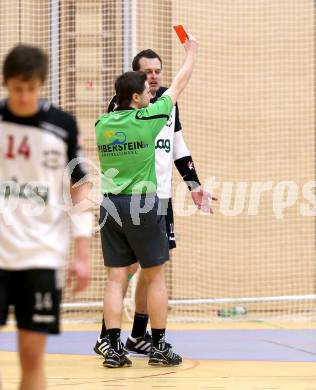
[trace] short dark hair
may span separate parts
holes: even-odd
[[[118,106],[119,108],[125,107],[129,107],[132,99],[132,95],[135,93],[139,93],[139,94],[143,92],[145,88],[145,84],[147,77],[145,73],[140,71],[130,71],[124,73],[118,77],[115,83],[115,89],[117,98]]]
[[[147,50],[143,50],[137,54],[134,58],[132,62],[132,68],[134,71],[138,71],[140,69],[140,65],[139,62],[141,58],[148,58],[150,59],[157,58],[160,62],[162,68],[162,61],[160,57],[157,53],[150,49],[145,49]]]
[[[16,77],[21,77],[25,82],[35,77],[39,78],[44,84],[48,71],[48,60],[47,56],[40,48],[24,44],[20,44],[11,49],[5,58],[3,65],[2,71],[4,84],[8,79]]]

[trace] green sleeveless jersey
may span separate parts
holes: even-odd
[[[173,107],[173,102],[169,96],[164,95],[153,104],[141,109],[133,109],[119,110],[102,115],[98,120],[96,124],[96,139],[102,175],[101,188],[103,194],[128,194],[126,195],[151,193],[156,192],[157,182],[155,168],[155,138],[165,125],[169,118]]]

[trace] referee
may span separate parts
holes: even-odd
[[[190,36],[184,44],[186,54],[184,62],[170,87],[157,102],[148,107],[151,96],[150,89],[146,76],[143,72],[126,72],[117,79],[115,86],[118,103],[118,109],[114,112],[101,116],[96,124],[96,136],[102,175],[102,190],[104,194],[100,215],[102,246],[105,264],[108,270],[108,278],[105,290],[104,305],[104,315],[110,341],[110,346],[104,362],[105,367],[115,367],[130,366],[131,362],[126,356],[120,339],[123,298],[126,286],[129,266],[138,260],[142,269],[141,272],[148,285],[147,301],[152,330],[153,345],[149,358],[149,364],[169,366],[181,364],[182,358],[173,352],[171,345],[165,342],[165,334],[168,300],[163,269],[163,264],[170,258],[164,217],[158,215],[158,199],[156,193],[157,184],[155,166],[155,138],[165,125],[178,98],[190,79],[198,47],[196,40]]]
[[[155,141],[155,165],[157,181],[157,195],[160,201],[160,213],[164,215],[166,220],[166,228],[169,241],[169,250],[176,248],[176,241],[174,231],[174,223],[172,201],[172,183],[173,163],[191,192],[193,202],[200,208],[202,204],[203,199],[207,200],[211,196],[200,184],[193,159],[185,141],[181,123],[180,121],[178,103],[174,106],[168,121],[158,135]],[[151,334],[145,331],[148,323],[147,304],[147,287],[145,281],[138,277],[135,295],[135,311],[133,324],[131,334],[127,339],[125,346],[126,350],[134,354],[143,355],[149,355],[152,344]],[[132,69],[135,71],[140,70],[146,73],[152,97],[150,102],[153,103],[168,89],[161,85],[162,81],[163,67],[162,60],[158,54],[150,49],[146,49],[139,52],[134,58],[132,62]],[[94,347],[94,350],[97,354],[105,356],[110,345],[103,317],[102,314],[102,329]],[[115,111],[117,107],[117,98],[115,95],[111,100],[108,107],[107,112]],[[129,280],[138,268],[138,263],[134,263],[129,270]],[[168,292],[170,297],[172,289],[172,283],[167,284]],[[210,205],[207,212],[212,212]],[[204,200],[204,206],[208,203]]]

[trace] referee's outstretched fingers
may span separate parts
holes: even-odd
[[[217,201],[218,199],[218,198],[214,196],[208,191],[202,188],[201,190],[203,194],[201,205],[200,209],[204,212],[208,213],[209,211],[212,215],[214,212],[211,206],[211,202],[213,201]]]
[[[213,211],[211,207],[211,201],[213,200],[217,200],[217,198],[211,195],[210,192],[205,189],[201,186],[199,186],[191,191],[191,196],[194,203],[197,207],[200,210],[206,213],[213,213]]]
[[[210,193],[208,191],[207,197],[208,195],[208,199],[209,198],[212,200],[217,201],[218,199],[218,197],[216,197]]]

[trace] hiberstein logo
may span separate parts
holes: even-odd
[[[107,155],[116,155],[135,154],[141,149],[148,148],[146,147],[150,146],[142,141],[127,141],[127,137],[125,132],[121,131],[109,130],[105,130],[103,134],[105,139],[106,144],[98,145],[98,149],[102,156]]]

